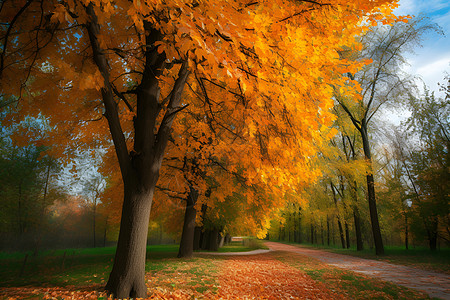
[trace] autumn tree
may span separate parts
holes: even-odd
[[[398,22],[391,26],[381,25],[371,30],[361,37],[363,48],[360,52],[356,53],[349,51],[341,54],[345,57],[353,56],[353,59],[369,59],[373,62],[358,72],[347,72],[352,83],[358,83],[362,89],[356,94],[352,95],[345,91],[345,87],[335,87],[337,101],[361,135],[364,153],[369,169],[367,176],[367,189],[369,209],[376,254],[380,255],[384,253],[384,249],[378,217],[373,172],[371,146],[369,134],[373,118],[382,106],[385,106],[406,96],[413,82],[407,75],[401,73],[401,66],[406,62],[402,54],[420,44],[420,40],[424,33],[434,28],[419,17],[406,23]]]
[[[49,117],[56,124],[55,133],[60,139],[72,137],[71,145],[82,146],[88,143],[110,143],[104,136],[109,130],[123,181],[124,197],[119,238],[113,267],[106,289],[119,298],[145,296],[145,243],[152,200],[174,120],[190,104],[181,96],[191,73],[198,72],[203,77],[234,92],[238,98],[225,98],[223,105],[234,111],[236,119],[249,118],[246,124],[248,138],[259,141],[261,151],[274,150],[286,158],[290,150],[283,147],[283,139],[269,139],[261,127],[269,128],[270,122],[290,123],[284,130],[294,136],[297,157],[290,167],[300,169],[314,153],[311,143],[320,127],[330,125],[332,118],[328,110],[332,106],[330,86],[337,86],[345,81],[339,75],[362,64],[339,57],[338,51],[357,48],[354,37],[367,28],[359,23],[363,16],[369,21],[386,14],[392,20],[389,9],[393,1],[336,1],[329,3],[318,1],[291,2],[282,0],[245,3],[238,1],[165,2],[157,1],[57,1],[9,0],[2,4],[1,13],[7,21],[2,27],[2,52],[0,56],[1,93],[12,96],[24,115],[41,113]],[[276,181],[289,183],[289,174],[298,174],[306,179],[318,176],[313,172],[288,172],[275,168],[278,173]],[[247,170],[250,179],[259,177],[272,178],[268,169],[261,171],[257,167]]]
[[[60,173],[60,165],[57,160],[45,153],[51,146],[43,144],[49,130],[48,124],[44,118],[37,119],[33,118],[28,118],[18,124],[11,126],[3,126],[2,121],[6,115],[16,113],[12,110],[4,109],[0,119],[1,128],[0,137],[0,183],[2,187],[0,191],[2,228],[1,235],[4,242],[4,247],[11,248],[16,247],[38,251],[41,245],[43,236],[45,232],[47,223],[47,210],[59,196],[61,190],[56,182],[55,177]],[[10,238],[15,237],[15,241]]]
[[[408,104],[412,113],[406,123],[411,139],[418,138],[418,144],[412,146],[410,151],[404,151],[407,158],[405,166],[410,183],[413,188],[411,194],[415,195],[411,200],[413,205],[424,225],[431,250],[436,250],[438,236],[448,241],[449,197],[449,162],[450,128],[449,119],[450,105],[448,94],[445,99],[439,99],[425,90],[425,96],[417,98],[410,96]]]

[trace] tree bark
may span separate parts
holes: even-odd
[[[86,27],[93,54],[93,59],[104,80],[101,92],[106,117],[117,156],[124,185],[124,198],[120,230],[117,248],[113,266],[106,288],[108,292],[119,298],[146,298],[145,271],[145,261],[148,226],[150,212],[154,192],[168,140],[171,127],[177,112],[180,111],[181,95],[189,73],[186,61],[182,64],[172,90],[161,122],[156,122],[163,107],[160,97],[160,91],[158,78],[163,72],[166,58],[164,53],[158,53],[154,44],[162,39],[162,34],[151,26],[149,22],[144,21],[144,27],[146,31],[144,52],[145,58],[141,81],[137,87],[136,94],[136,116],[134,120],[134,149],[129,153],[124,133],[121,126],[118,109],[110,79],[109,66],[108,61],[98,39],[100,28],[94,8],[94,4],[90,3],[85,9],[90,19]]]
[[[224,246],[225,242],[225,236],[223,234],[219,233],[219,239],[218,248],[220,248]]]
[[[376,202],[376,198],[373,172],[371,154],[370,147],[367,130],[367,124],[364,122],[362,122],[362,126],[360,127],[360,131],[362,139],[363,144],[363,148],[366,160],[369,165],[369,172],[366,176],[368,196],[369,210],[371,223],[376,255],[384,255],[384,249],[378,217],[377,207]]]
[[[201,237],[201,241],[200,248],[204,250],[208,250],[210,248],[208,248],[210,236],[210,234],[209,230],[203,230],[202,233]]]
[[[117,298],[125,298],[130,297],[134,298],[141,297],[145,297],[147,289],[145,283],[145,270],[146,246],[149,218],[153,194],[153,190],[143,193],[138,193],[126,188],[125,193],[118,243],[113,266],[108,282],[105,289]]]
[[[408,234],[409,236],[408,229],[408,216],[406,210],[404,214],[405,220],[405,249],[408,250],[409,248],[409,238]]]
[[[357,251],[359,251],[363,250],[363,244],[361,228],[361,224],[359,212],[358,208],[355,206],[353,210],[353,212],[355,231],[356,237]]]
[[[341,243],[342,248],[345,249],[345,240],[344,233],[341,221],[340,222],[340,218],[338,214],[337,219],[339,232]]]
[[[211,251],[217,251],[219,247],[219,230],[217,229],[212,229],[204,232],[204,240],[202,249],[208,250]]]
[[[301,207],[299,207],[298,220],[298,243],[302,244],[302,236],[301,219]]]
[[[228,232],[225,236],[225,244],[230,244],[231,242],[231,236]]]
[[[340,218],[337,202],[337,200],[335,188],[334,184],[330,181],[331,188],[333,197],[334,204],[335,204],[337,215],[336,214],[337,218],[339,232],[341,243],[342,248],[345,249],[345,240],[344,233],[342,225]]]
[[[327,245],[330,246],[330,225],[329,218],[327,215]]]
[[[437,217],[433,216],[429,218],[431,218],[432,219],[427,229],[426,229],[428,237],[429,244],[430,250],[434,251],[437,250],[437,239],[438,235],[437,232],[437,228],[438,222]]]
[[[186,199],[186,206],[184,222],[178,255],[176,256],[179,258],[191,258],[193,254],[194,246],[194,239],[195,225],[196,213],[195,206],[198,196],[198,191],[191,186],[190,185],[190,190],[187,198]]]
[[[346,220],[344,222],[345,229],[346,241],[346,248],[349,249],[350,247],[350,237],[348,224]]]
[[[195,226],[194,231],[193,246],[193,251],[201,249],[201,243],[202,231],[202,227],[198,226]]]

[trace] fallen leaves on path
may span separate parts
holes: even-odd
[[[228,259],[225,263],[219,277],[220,286],[218,292],[218,297],[225,299],[345,299],[343,296],[335,293],[326,288],[324,284],[315,281],[303,272],[288,265],[274,258],[270,255],[254,255],[256,256],[236,257]]]

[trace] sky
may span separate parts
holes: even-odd
[[[438,95],[442,96],[444,94],[439,91],[438,82],[444,83],[445,72],[450,73],[450,0],[399,0],[399,7],[394,11],[398,15],[424,15],[430,18],[430,21],[435,23],[440,26],[444,33],[444,35],[433,33],[428,34],[424,39],[422,43],[423,47],[415,50],[415,54],[407,54],[409,65],[406,69],[411,75],[419,75],[428,87]],[[418,84],[421,86],[423,85],[419,80]]]

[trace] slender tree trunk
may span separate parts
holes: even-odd
[[[327,245],[330,246],[330,225],[329,218],[327,215]]]
[[[104,232],[103,241],[103,247],[106,247],[107,234],[108,222],[108,217],[106,217],[105,224]]]
[[[355,205],[354,207],[353,212],[355,231],[356,237],[357,251],[359,251],[363,250],[363,244],[361,228],[359,211],[357,207]]]
[[[289,228],[289,236],[288,239],[290,243],[292,239],[291,238],[292,231],[290,227]]]
[[[408,250],[409,248],[409,240],[408,233],[409,235],[408,230],[408,216],[406,210],[404,215],[405,219],[405,249]]]
[[[220,248],[224,246],[225,242],[225,236],[223,234],[219,233],[219,239],[218,248]]]
[[[294,210],[293,217],[293,239],[294,243],[298,243],[297,225],[297,223],[296,210],[295,212]]]
[[[427,229],[426,229],[428,237],[430,250],[434,251],[437,250],[437,228],[438,222],[437,217],[433,216],[429,217],[432,219]]]
[[[323,245],[325,244],[324,239],[324,230],[322,220],[320,223],[321,239],[321,244]]]
[[[196,213],[195,206],[198,196],[198,191],[191,186],[190,185],[190,190],[188,196],[186,200],[186,206],[184,222],[178,255],[178,258],[188,258],[192,257],[194,248],[194,239],[195,225]]]
[[[346,248],[349,249],[350,247],[350,237],[348,224],[346,220],[344,222],[345,231],[346,239]]]
[[[93,247],[96,248],[96,210],[97,204],[97,200],[95,197],[94,201],[93,214]]]
[[[345,240],[344,233],[341,221],[340,222],[340,218],[338,214],[337,219],[339,232],[341,243],[342,248],[345,249]]]
[[[225,244],[230,244],[231,240],[231,237],[229,233],[228,232],[225,236]]]
[[[336,214],[338,225],[339,232],[342,248],[345,249],[345,242],[344,233],[340,217],[337,201],[337,198],[335,189],[334,184],[330,181],[331,188],[332,192],[333,199],[336,209]]]
[[[314,227],[312,223],[311,222],[310,228],[311,244],[314,244]]]
[[[204,242],[205,238],[205,234],[203,231],[203,225],[201,226],[196,226],[194,230],[194,243],[193,250],[205,249]],[[203,204],[202,203],[201,213],[201,217],[203,221],[205,220],[207,208],[207,205]],[[207,194],[209,194],[208,191]]]
[[[302,235],[301,218],[301,207],[299,207],[298,220],[298,243],[302,244]]]
[[[374,180],[370,147],[367,130],[367,124],[363,121],[360,129],[365,157],[369,165],[369,172],[366,176],[368,196],[368,200],[370,217],[375,248],[376,255],[384,255],[384,249],[379,222],[376,201],[376,196],[375,191]]]
[[[24,227],[22,215],[23,215],[22,208],[22,188],[23,178],[21,178],[19,186],[18,209],[18,217],[19,233],[21,238],[24,232]]]

